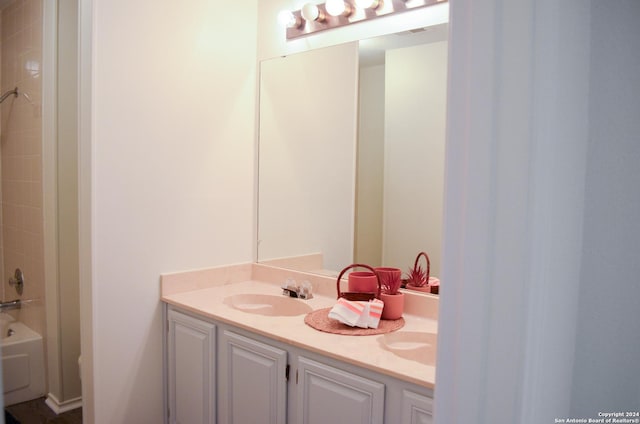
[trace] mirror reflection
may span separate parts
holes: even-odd
[[[420,251],[427,251],[431,259],[433,276],[439,276],[442,216],[446,98],[447,24],[290,55],[261,62],[260,74],[260,100],[258,214],[258,261],[288,268],[337,276],[341,269],[353,262],[366,263],[372,266],[392,266],[407,270]]]

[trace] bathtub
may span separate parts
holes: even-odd
[[[42,336],[20,322],[14,320],[8,314],[0,313],[0,320],[2,363],[2,374],[5,406],[31,400],[45,395],[44,349]]]

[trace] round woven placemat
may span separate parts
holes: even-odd
[[[336,334],[361,336],[383,334],[398,330],[404,326],[405,322],[403,318],[395,320],[380,320],[377,328],[366,328],[352,327],[335,320],[328,317],[328,313],[333,308],[324,308],[308,313],[305,317],[305,323],[316,330]]]

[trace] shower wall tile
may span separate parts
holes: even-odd
[[[40,155],[31,154],[27,165],[29,169],[29,174],[28,178],[32,181],[42,181],[43,173],[42,160],[42,156]]]
[[[0,108],[0,139],[2,208],[1,227],[3,263],[2,277],[3,299],[18,297],[16,291],[8,285],[8,278],[18,266],[23,270],[25,277],[24,299],[38,299],[19,310],[19,319],[39,333],[46,337],[44,306],[44,265],[42,141],[41,131],[42,127],[41,108],[42,90],[41,75],[42,53],[42,0],[16,0],[3,10],[0,22],[0,86],[4,92],[18,86],[19,92],[29,96],[8,97]]]

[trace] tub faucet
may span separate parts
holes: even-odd
[[[17,309],[21,308],[23,302],[19,299],[15,299],[15,300],[4,302],[0,302],[0,312],[3,311],[8,310]]]

